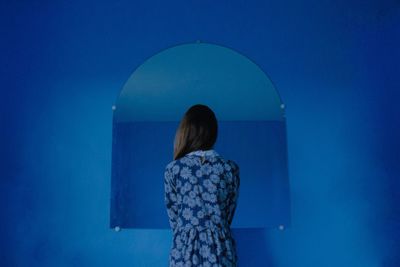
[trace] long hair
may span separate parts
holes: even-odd
[[[200,104],[197,104],[190,107],[185,113],[176,131],[174,142],[174,160],[178,159],[191,152],[197,150],[207,150],[212,149],[216,141],[218,133],[218,126],[216,117],[213,111],[208,106]]]

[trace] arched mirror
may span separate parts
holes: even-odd
[[[260,67],[246,57],[229,48],[209,43],[189,43],[175,46],[162,51],[149,58],[133,72],[122,89],[113,107],[112,158],[112,173],[110,227],[129,228],[169,228],[163,197],[163,175],[166,164],[172,161],[173,141],[176,129],[184,113],[191,105],[199,103],[207,105],[215,111],[219,124],[219,133],[215,148],[222,155],[237,162],[241,169],[241,180],[239,200],[232,227],[255,228],[286,226],[290,224],[290,202],[287,157],[286,126],[283,104],[274,85]]]

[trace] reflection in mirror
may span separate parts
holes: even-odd
[[[286,126],[284,107],[276,90],[270,79],[259,67],[246,57],[228,48],[212,44],[195,43],[179,45],[165,50],[151,57],[135,70],[122,89],[113,109],[111,209],[110,227],[131,228],[169,228],[163,197],[163,177],[165,165],[172,161],[174,135],[179,122],[187,108],[194,104],[200,103],[209,106],[216,114],[219,124],[219,131],[215,149],[219,154],[238,163],[241,170],[240,196],[232,227],[259,228],[285,226],[290,225],[290,203],[288,171],[287,167]]]

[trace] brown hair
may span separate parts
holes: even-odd
[[[218,133],[218,126],[216,117],[213,111],[208,106],[200,104],[197,104],[190,107],[185,113],[179,125],[175,135],[174,146],[174,160],[178,159],[191,152],[197,150],[208,150],[212,148],[216,141]]]

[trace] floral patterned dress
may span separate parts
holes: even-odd
[[[172,246],[169,255],[169,267],[182,267],[197,266],[206,267],[237,266],[236,243],[231,233],[230,226],[236,209],[240,184],[239,173],[239,166],[234,161],[225,159],[214,150],[197,150],[187,154],[181,158],[171,162],[166,166],[164,178],[165,202],[170,225],[173,232]]]

